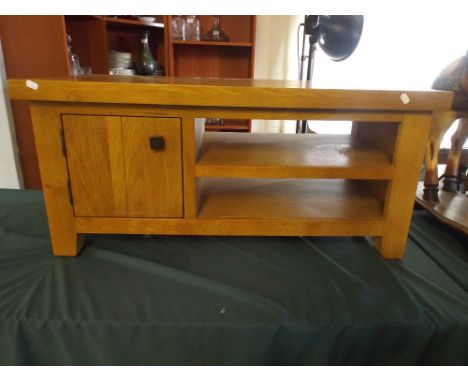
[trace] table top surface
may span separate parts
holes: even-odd
[[[417,111],[450,110],[453,104],[454,94],[448,91],[370,90],[346,89],[323,89],[311,88],[305,81],[245,79],[189,78],[159,77],[91,75],[91,76],[26,79],[12,79],[8,81],[9,94],[12,99],[18,100],[74,102],[145,104],[202,107],[248,107],[281,109],[313,109]]]

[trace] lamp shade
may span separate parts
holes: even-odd
[[[355,50],[359,42],[363,27],[364,19],[363,15],[319,15],[316,27],[318,27],[320,36],[318,42],[323,51],[334,61],[342,61],[349,57]]]

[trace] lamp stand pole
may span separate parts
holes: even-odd
[[[307,64],[307,68],[306,81],[308,87],[311,87],[312,83],[312,77],[314,65],[314,61],[317,43],[320,35],[319,28],[315,28],[313,33],[309,36],[309,51],[308,56],[304,56],[304,44],[305,38],[303,38],[303,42],[299,78],[301,81],[303,78],[303,63],[306,58],[308,60]],[[308,132],[307,120],[301,121],[296,121],[296,133],[300,133],[304,134]]]

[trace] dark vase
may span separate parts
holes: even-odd
[[[151,75],[155,74],[156,70],[156,63],[152,55],[148,44],[148,40],[149,32],[145,30],[143,33],[141,42],[142,44],[139,51],[137,56],[135,68],[138,75]]]

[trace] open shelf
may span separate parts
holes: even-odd
[[[322,219],[382,219],[383,210],[382,203],[365,187],[365,181],[361,181],[337,179],[330,180],[324,179],[235,179],[204,178],[200,187],[200,205],[198,218],[202,219],[217,218],[232,218],[236,219],[249,218],[299,218]]]
[[[214,41],[172,40],[172,16],[168,16],[166,23],[166,41],[168,49],[168,75],[176,77],[228,78],[253,79],[256,35],[255,36],[256,22],[256,16],[242,15],[225,15],[220,17],[220,29],[228,35],[230,41],[222,42]],[[213,27],[213,15],[200,15],[201,33],[202,38]],[[235,127],[231,128],[220,126],[216,130],[240,131]],[[246,123],[246,128],[239,129],[243,131],[250,131],[250,123]],[[208,128],[214,131],[215,128]]]
[[[160,22],[147,22],[136,19],[117,18],[105,16],[103,17],[104,21],[108,24],[125,25],[140,27],[158,28],[163,29],[164,27],[164,23]]]
[[[141,45],[141,39],[143,31],[149,30],[149,45],[154,58],[167,69],[167,57],[166,52],[164,23],[159,22],[164,18],[158,15],[157,22],[150,23],[134,19],[115,18],[107,16],[65,16],[66,28],[66,32],[72,36],[72,51],[79,55],[80,65],[91,67],[93,74],[108,74],[110,69],[108,55],[109,50],[113,50],[131,53],[134,62]]]
[[[348,179],[392,179],[394,170],[390,156],[377,148],[351,135],[332,135],[310,134],[305,135],[287,134],[247,134],[205,132],[196,167],[196,177],[233,177],[256,178],[326,178],[333,179],[337,178]]]
[[[174,75],[178,77],[198,77],[229,78],[250,78],[250,72],[252,64],[251,57],[251,48],[239,47],[233,48],[229,46],[181,44],[173,44],[173,55]]]
[[[233,131],[240,132],[248,132],[249,130],[249,126],[247,125],[235,124],[226,123],[222,125],[206,125],[205,127],[205,131],[214,132],[222,131],[233,132]]]
[[[197,45],[204,46],[202,45],[211,46],[219,46],[240,47],[253,47],[254,44],[250,42],[230,42],[232,41],[227,42],[209,41],[181,40],[174,40],[173,39],[172,44],[177,45]]]
[[[233,132],[249,132],[249,120],[228,119],[224,119],[223,125],[211,124],[205,124],[205,131],[208,132],[224,131]]]

